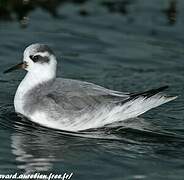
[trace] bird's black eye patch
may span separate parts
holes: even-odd
[[[49,58],[45,56],[45,57],[40,56],[42,55],[34,55],[36,56],[30,55],[30,59],[34,62],[36,63],[37,62],[44,63],[49,61]]]
[[[30,59],[34,62],[38,62],[41,56],[39,55],[34,55],[36,56],[30,55]]]

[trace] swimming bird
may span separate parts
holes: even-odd
[[[14,98],[14,106],[16,112],[25,116],[32,121],[44,126],[51,128],[70,131],[77,131],[101,127],[114,122],[122,121],[127,119],[136,117],[151,109],[175,99],[175,96],[167,96],[160,93],[168,87],[166,86],[139,93],[125,93],[108,89],[92,83],[78,80],[61,78],[56,78],[57,59],[54,53],[48,45],[36,43],[29,46],[24,50],[23,57],[23,61],[7,70],[3,73],[8,73],[17,69],[24,69],[28,72],[19,85]]]

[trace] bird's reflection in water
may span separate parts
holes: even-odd
[[[52,141],[49,136],[45,135],[44,136],[42,135],[38,136],[36,135],[37,133],[35,131],[35,135],[29,134],[15,133],[13,134],[11,138],[12,142],[11,147],[12,145],[12,152],[16,157],[16,161],[19,162],[18,168],[28,173],[32,172],[41,171],[47,171],[52,168],[52,163],[55,159],[53,153],[53,146],[51,149],[50,145],[51,146],[50,140]]]
[[[45,172],[51,170],[54,162],[61,161],[59,162],[66,161],[70,161],[70,158],[75,161],[75,155],[73,150],[72,152],[72,146],[75,146],[79,141],[79,140],[75,142],[75,140],[70,138],[67,138],[58,133],[50,132],[47,130],[43,130],[39,128],[28,125],[24,126],[20,125],[16,126],[16,131],[12,134],[11,138],[11,142],[12,152],[16,157],[17,165],[18,163],[18,168],[26,173],[40,172]]]
[[[14,132],[11,137],[11,142],[12,152],[16,157],[17,167],[25,173],[42,172],[52,172],[53,170],[54,163],[59,163],[62,170],[62,164],[70,164],[84,165],[83,162],[88,162],[95,159],[95,158],[100,159],[100,152],[106,152],[118,155],[119,157],[122,152],[122,155],[126,156],[125,151],[135,151],[139,152],[141,147],[143,147],[143,151],[145,151],[144,144],[150,143],[151,141],[160,143],[160,139],[164,137],[167,138],[167,134],[163,133],[158,133],[158,128],[155,128],[152,124],[147,122],[143,119],[139,118],[134,119],[125,121],[118,124],[113,124],[101,129],[78,133],[71,133],[48,129],[35,124],[33,124],[29,121],[24,119],[14,121]],[[92,152],[87,157],[85,152],[86,152]]]
[[[95,139],[97,138],[98,134],[96,136],[91,132],[87,134],[85,133],[77,133],[65,132],[49,129],[35,124],[24,118],[17,117],[14,115],[11,117],[16,121],[12,122],[14,127],[14,131],[11,137],[11,144],[12,154],[16,155],[17,168],[27,174],[35,172],[53,172],[53,167],[54,163],[59,163],[61,169],[63,169],[62,164],[75,164],[82,163],[81,159],[85,160],[90,157],[85,156],[83,152],[93,151],[98,151],[99,145],[98,147],[99,138]],[[90,136],[92,137],[89,142],[89,138],[84,138]]]

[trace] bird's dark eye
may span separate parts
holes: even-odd
[[[40,56],[38,55],[32,56],[34,55],[30,55],[30,59],[34,62],[37,62],[38,61]]]

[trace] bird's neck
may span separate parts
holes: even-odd
[[[18,90],[22,92],[24,94],[28,91],[36,86],[47,82],[48,81],[54,80],[56,76],[56,75],[55,71],[50,71],[45,69],[45,70],[37,72],[38,71],[28,72],[24,78],[21,82],[18,88]]]
[[[55,80],[56,75],[55,71],[54,73],[50,71],[51,72],[45,72],[45,71],[38,73],[32,72],[28,72],[24,78],[19,85],[15,95],[14,102],[15,110],[20,113],[23,114],[23,108],[25,100],[26,99],[30,97],[25,97],[25,96],[30,93],[27,93],[36,87],[40,86],[38,85],[46,84],[47,82],[51,82]]]

